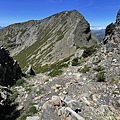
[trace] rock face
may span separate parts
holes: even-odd
[[[114,24],[112,23],[106,27],[106,34],[105,32],[106,35],[104,39],[103,38],[103,42],[106,46],[106,49],[111,52],[115,51],[114,52],[116,51],[117,52],[119,53],[120,49],[120,9],[117,14],[116,21]]]
[[[18,54],[14,57],[19,61],[21,66],[23,67],[28,66],[31,64],[35,68],[39,65],[49,64],[61,60],[59,59],[63,59],[72,55],[76,52],[76,46],[82,47],[85,46],[91,46],[97,44],[98,42],[97,38],[91,33],[89,24],[85,19],[78,11],[74,10],[72,11],[67,11],[56,14],[42,20],[34,20],[22,23],[19,23],[11,25],[1,30],[0,31],[0,43],[7,47],[13,55]],[[24,62],[23,60],[22,58],[24,58]]]
[[[107,75],[106,73],[106,75],[108,80],[113,77],[113,78],[119,77],[117,79],[119,79],[120,67],[120,23],[119,25],[120,21],[120,10],[119,10],[116,17],[116,22],[114,23],[112,23],[106,27],[105,39],[104,37],[103,42],[104,46],[103,44],[102,47],[103,52],[102,50],[105,60],[103,63],[105,67],[106,66]]]
[[[21,68],[19,66],[16,60],[15,62],[12,57],[9,56],[9,51],[2,47],[0,49],[0,85],[6,86],[9,85],[13,85],[17,79],[21,78],[22,74]]]

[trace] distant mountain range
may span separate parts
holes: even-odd
[[[0,26],[0,29],[4,28]]]
[[[105,29],[95,29],[91,30],[99,40],[101,42],[105,35]]]

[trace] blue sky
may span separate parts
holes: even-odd
[[[27,21],[30,20],[37,20],[45,18],[51,15],[62,11],[77,10],[85,17],[90,24],[91,26],[104,27],[110,23],[113,22],[115,22],[116,16],[117,13],[120,7],[120,0],[1,0],[0,3],[0,26],[6,26],[14,23]]]

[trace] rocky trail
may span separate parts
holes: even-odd
[[[57,77],[51,78],[43,74],[40,74],[34,77],[27,79],[27,83],[26,85],[32,90],[28,92],[26,92],[25,87],[17,87],[17,89],[19,93],[17,100],[19,103],[19,105],[24,107],[24,110],[27,110],[31,103],[32,105],[36,107],[37,111],[38,110],[36,114],[35,114],[31,117],[27,117],[27,119],[25,120],[57,120],[55,119],[62,120],[94,120],[119,120],[120,118],[120,111],[119,107],[120,103],[120,92],[119,83],[100,82],[96,82],[92,80],[88,80],[84,75],[84,77],[76,70],[80,67],[76,67],[72,66],[65,69],[65,73]]]

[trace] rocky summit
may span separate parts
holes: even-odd
[[[119,35],[120,31],[119,19],[120,11],[119,11],[116,18],[116,22],[111,24],[106,27],[106,31],[105,36],[101,44],[87,45],[91,39],[82,46],[77,42],[73,40],[74,42],[75,52],[68,56],[56,61],[49,64],[46,62],[46,58],[42,60],[45,65],[39,66],[38,63],[41,64],[40,62],[36,61],[37,59],[35,52],[35,58],[31,51],[28,52],[28,50],[35,50],[34,46],[37,41],[30,46],[23,50],[14,57],[24,61],[25,57],[19,56],[26,54],[28,59],[27,60],[28,63],[35,63],[26,68],[26,77],[21,79],[17,80],[13,87],[8,88],[4,87],[0,87],[0,97],[1,101],[0,103],[3,108],[3,102],[6,103],[8,99],[10,102],[7,108],[12,105],[14,109],[11,108],[9,112],[4,115],[2,111],[2,119],[9,120],[71,120],[120,120],[120,51],[119,47],[120,39]],[[51,44],[51,40],[47,37],[48,43],[44,41],[41,49],[37,47],[36,51],[38,55],[41,55],[41,52],[44,46],[47,50],[49,48],[45,45]],[[59,14],[62,15],[67,15],[72,17],[73,13],[81,15],[76,10],[71,12],[63,12]],[[83,37],[91,33],[88,28],[86,33],[85,26],[89,25],[84,21],[87,24],[81,29]],[[71,35],[70,31],[75,30],[72,35],[75,37],[74,34],[80,29],[77,25],[77,30],[72,28],[76,27],[75,26],[70,29],[69,34],[66,38],[67,40]],[[56,20],[64,21],[63,20],[62,16],[57,20],[58,14],[44,20],[48,21],[52,18],[56,17]],[[56,49],[56,51],[58,47],[58,53],[62,51],[59,48],[60,44]],[[31,62],[29,60],[30,55],[32,55]],[[74,16],[75,20],[81,19]],[[40,73],[35,73],[37,69]],[[37,67],[35,68],[34,64],[37,64]],[[48,51],[45,56],[50,53]],[[79,26],[82,23],[78,22]],[[48,25],[44,23],[43,30],[45,25]],[[34,74],[31,74],[31,71],[34,72]],[[64,27],[60,27],[60,31],[61,29]],[[64,39],[58,41],[58,43]],[[55,39],[52,39],[54,43]],[[55,51],[55,45],[54,48]],[[60,55],[56,54],[54,55]]]

